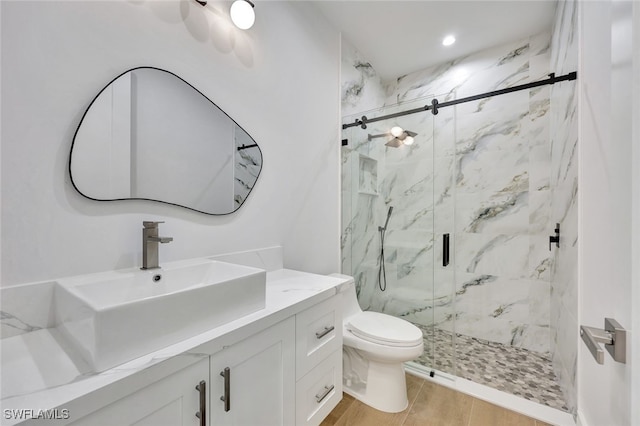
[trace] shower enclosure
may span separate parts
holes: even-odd
[[[393,117],[394,113],[419,108],[432,102],[433,96],[344,117],[343,124],[351,123],[361,118],[392,117],[343,130],[342,167],[342,271],[355,277],[359,301],[363,309],[382,312],[408,320],[423,330],[426,352],[411,366],[424,372],[464,378],[562,410],[567,408],[553,372],[550,351],[550,290],[551,256],[548,245],[548,235],[553,226],[550,221],[548,138],[541,137],[548,128],[535,96],[548,99],[548,91],[526,90],[439,109],[437,116],[428,111]],[[390,129],[398,127],[415,135],[411,145],[395,141]],[[436,98],[442,103],[456,98],[455,91]]]

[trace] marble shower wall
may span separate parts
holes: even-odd
[[[551,171],[550,181],[552,192],[552,223],[560,223],[561,234],[560,249],[554,249],[553,266],[551,280],[551,306],[550,310],[551,328],[551,348],[554,370],[562,388],[569,410],[575,415],[577,411],[576,370],[577,354],[579,340],[578,331],[578,228],[578,141],[577,86],[576,81],[551,86],[550,128],[551,132]],[[558,6],[551,44],[551,70],[559,75],[578,70],[578,3],[574,1],[561,1]]]
[[[349,144],[342,147],[341,200],[341,267],[343,272],[354,276],[360,302],[365,309],[369,308],[369,301],[375,287],[377,255],[377,228],[379,221],[379,209],[374,208],[376,199],[377,165],[373,158],[369,156],[371,145],[367,139],[367,132],[352,128],[343,132],[343,138],[349,139]],[[342,38],[341,79],[341,107],[343,122],[351,122],[365,112],[378,108],[385,103],[385,92],[380,79],[373,68],[352,45]],[[357,189],[361,186],[365,189],[362,193]],[[362,160],[359,153],[363,154]]]
[[[491,98],[444,109],[434,118],[430,113],[416,114],[373,124],[366,131],[356,127],[348,130],[349,148],[343,148],[343,207],[348,202],[348,216],[343,234],[343,268],[356,276],[362,307],[397,315],[422,324],[435,324],[441,328],[471,336],[545,353],[550,350],[550,253],[548,249],[548,236],[552,229],[549,218],[551,208],[549,118],[549,87],[544,87]],[[542,79],[549,73],[550,53],[550,34],[543,34],[486,50],[408,75],[386,84],[385,109],[368,115],[385,114],[426,104],[434,95],[441,101],[473,95]],[[394,124],[420,133],[412,147],[386,148],[381,140],[367,140],[367,134],[385,133]],[[377,227],[383,224],[388,206],[394,206],[385,245],[388,285],[386,292],[376,290],[380,242]],[[453,264],[446,268],[441,267],[441,235],[444,231],[452,234],[454,250]],[[366,194],[356,186],[361,184],[368,179],[367,188],[378,188]],[[356,115],[344,119],[349,123]]]
[[[342,38],[341,47],[341,116],[343,117],[352,115],[379,108],[384,105],[386,98],[384,87],[374,68],[349,42]]]
[[[431,310],[433,289],[433,243],[434,197],[433,184],[435,176],[433,165],[433,117],[423,114],[404,117],[393,122],[385,121],[370,124],[366,130],[357,127],[348,130],[349,147],[343,148],[343,173],[345,196],[353,211],[349,229],[350,244],[343,251],[343,267],[350,263],[350,271],[356,278],[360,302],[363,308],[405,316]],[[412,147],[394,148],[384,146],[388,138],[385,134],[393,124],[417,132],[416,142]],[[387,290],[382,293],[378,288],[379,261],[381,242],[378,227],[384,225],[390,206],[394,209],[390,218],[385,238],[385,250]],[[398,108],[386,108],[378,112],[368,113],[368,117],[393,112]],[[420,103],[416,102],[402,104],[403,109]],[[428,319],[422,322],[430,325],[434,320]]]
[[[549,318],[550,262],[548,247],[550,200],[549,88],[543,87],[461,104],[448,110],[444,109],[435,119],[436,138],[435,151],[436,164],[452,171],[453,175],[448,184],[436,188],[436,199],[452,205],[441,208],[445,218],[436,211],[436,222],[442,224],[435,233],[451,232],[455,241],[454,278],[440,267],[436,259],[436,297],[444,294],[454,280],[455,307],[435,311],[435,322],[441,328],[474,337],[545,353],[550,350]],[[388,87],[389,103],[434,93],[440,101],[474,95],[543,79],[549,72],[550,34],[542,34],[480,52],[400,78]],[[442,306],[445,301],[440,298],[437,305]],[[453,130],[446,129],[453,121]],[[447,221],[446,213],[454,215]]]

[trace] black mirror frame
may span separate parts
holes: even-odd
[[[78,133],[81,126],[87,114],[95,102],[108,87],[119,78],[130,72],[141,69],[148,69],[155,70],[170,74],[189,86],[222,112],[237,126],[254,141],[255,147],[259,150],[261,159],[264,158],[262,151],[253,137],[221,108],[216,103],[212,101],[199,90],[189,83],[174,73],[160,68],[148,66],[141,66],[129,69],[119,74],[103,87],[90,102],[82,116],[75,131],[70,148],[69,153],[68,167],[67,168],[72,186],[80,195],[90,200],[103,202],[136,200],[158,202],[183,208],[200,213],[212,216],[222,216],[231,214],[239,210],[246,201],[253,190],[262,172],[263,162],[262,162],[254,183],[247,193],[242,203],[229,212],[221,213],[213,213],[200,210],[179,204],[166,201],[147,198],[134,197],[130,198],[99,199],[91,197],[81,192],[74,180],[71,171],[72,155]],[[254,144],[249,147],[254,147]]]

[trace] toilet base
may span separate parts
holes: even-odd
[[[350,395],[373,408],[384,412],[395,413],[403,411],[408,407],[408,403],[406,381],[403,363],[384,363],[372,360],[369,361],[366,386],[349,386],[347,382],[343,384],[343,390]]]

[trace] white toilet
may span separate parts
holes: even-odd
[[[363,312],[358,304],[354,281],[352,279],[341,288],[343,300],[343,390],[357,399],[372,407],[385,412],[393,413],[403,411],[408,405],[406,384],[403,363],[418,358],[423,352],[423,335],[421,329],[406,321],[389,315],[373,312]]]

